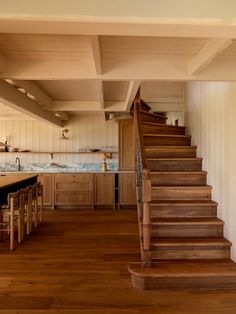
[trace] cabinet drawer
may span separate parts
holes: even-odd
[[[56,192],[55,195],[55,201],[56,205],[91,205],[92,203],[92,193],[90,192]]]
[[[55,182],[58,183],[56,182],[73,181],[73,180],[80,181],[92,181],[93,179],[93,174],[91,173],[68,173],[64,174],[65,173],[61,174],[55,174]]]
[[[55,190],[58,191],[78,191],[76,192],[83,191],[92,191],[92,181],[82,181],[74,180],[70,181],[66,180],[64,182],[60,180],[60,181],[55,183]]]

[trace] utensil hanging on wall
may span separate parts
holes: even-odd
[[[63,140],[69,140],[69,138],[64,134],[66,134],[70,131],[67,129],[63,129],[62,132],[62,134],[60,138],[58,139]]]

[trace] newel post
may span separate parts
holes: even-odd
[[[150,231],[151,225],[151,211],[150,207],[151,197],[151,187],[150,170],[144,169],[142,175],[142,188],[143,208],[143,253],[144,261],[143,259],[144,266],[151,266],[151,253],[150,249],[151,233],[151,229]]]

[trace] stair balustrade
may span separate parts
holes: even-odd
[[[138,216],[139,224],[140,242],[142,262],[144,267],[148,267],[151,266],[151,249],[150,251],[151,229],[150,231],[151,225],[150,205],[151,199],[151,186],[150,171],[151,170],[147,169],[145,155],[143,133],[142,134],[141,115],[140,113],[141,101],[138,93],[134,101],[134,122],[135,132],[136,154],[136,182],[137,200]]]

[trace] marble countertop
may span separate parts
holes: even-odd
[[[0,173],[86,173],[84,172],[91,173],[103,173],[102,170],[102,165],[100,164],[90,163],[70,164],[59,164],[55,163],[43,164],[37,163],[25,165],[22,165],[20,171],[18,171],[17,166],[14,164],[6,163],[0,165]],[[119,171],[118,168],[118,164],[107,164],[107,173],[133,173],[133,171]]]

